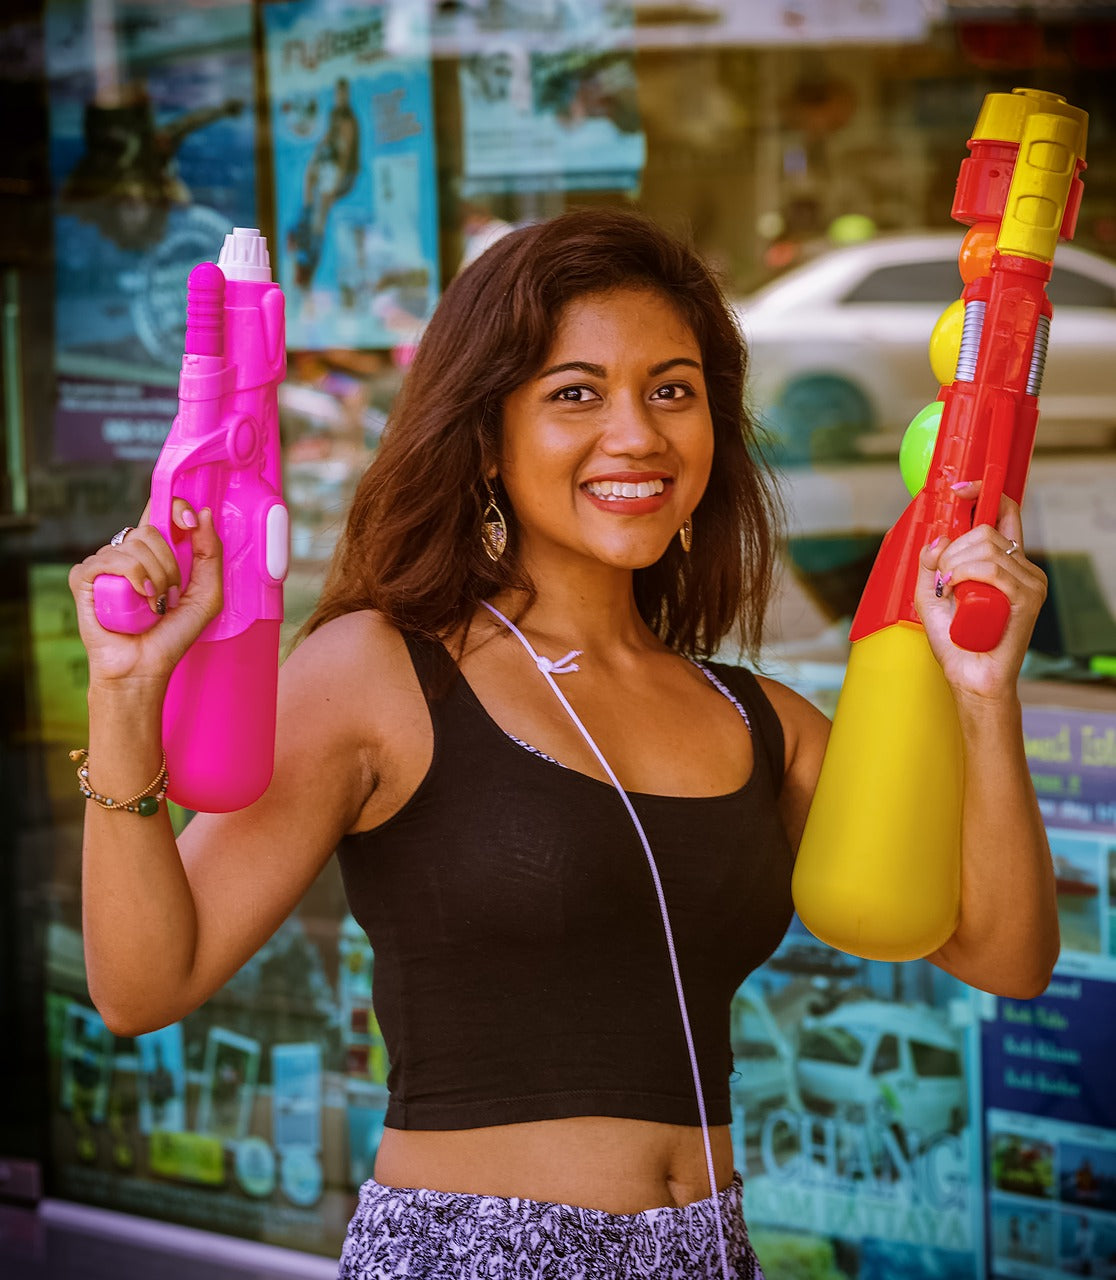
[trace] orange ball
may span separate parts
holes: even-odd
[[[986,222],[974,224],[967,232],[960,247],[958,258],[959,270],[965,284],[971,283],[978,278],[988,274],[999,230],[998,224]]]

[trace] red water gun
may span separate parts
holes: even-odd
[[[904,438],[899,461],[914,499],[885,537],[852,624],[850,656],[827,751],[792,878],[796,907],[805,925],[826,943],[869,959],[902,960],[925,956],[942,944],[956,928],[960,901],[961,741],[953,699],[913,604],[921,548],[940,536],[956,538],[978,523],[996,523],[1002,494],[1022,501],[1036,433],[1039,393],[1053,309],[1045,293],[1058,240],[1072,238],[1081,198],[1087,115],[1056,94],[1020,89],[986,96],[958,178],[953,217],[969,227],[958,254],[964,290],[939,321],[931,338],[931,365],[941,385],[937,400],[917,414]],[[1000,641],[1010,612],[1006,597],[990,584],[959,582],[951,638],[970,651],[988,651]],[[980,479],[979,498],[962,498],[952,485]]]

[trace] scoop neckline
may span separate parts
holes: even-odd
[[[616,789],[610,780],[598,778],[542,754],[539,749],[514,737],[496,721],[456,662],[457,676],[471,701],[481,713],[486,723],[499,738],[521,756],[535,761],[538,765],[615,793]],[[758,763],[754,729],[749,720],[744,721],[753,745],[753,765],[748,777],[739,787],[729,792],[707,796],[699,795],[677,795],[624,789],[629,798],[652,802],[725,802],[741,798],[752,786],[756,778]],[[715,683],[709,681],[715,691],[732,705],[732,701]],[[702,671],[706,670],[704,664],[695,659],[687,659]]]

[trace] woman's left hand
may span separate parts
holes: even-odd
[[[1045,573],[1025,557],[1019,505],[1005,496],[1001,500],[997,526],[980,525],[951,541],[944,538],[922,550],[914,601],[933,651],[953,692],[991,699],[1009,692],[1014,695],[1019,674],[1048,585]],[[960,582],[968,580],[991,584],[1007,596],[1011,611],[1002,638],[994,648],[986,652],[972,652],[957,646],[948,634],[958,605],[953,593]],[[981,489],[979,480],[959,491],[961,498],[976,500]]]

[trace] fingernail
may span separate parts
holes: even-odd
[[[953,576],[952,572],[948,572],[942,579],[943,586],[948,585],[951,581]]]
[[[928,549],[933,550],[941,541],[941,537],[939,534],[929,545]]]
[[[179,601],[180,595],[179,587],[173,586],[168,589],[167,598],[167,604],[172,609],[176,607]]]
[[[185,509],[180,517],[182,526],[191,529],[198,527],[198,520],[196,514],[190,509]]]
[[[941,598],[943,594],[944,584],[940,573],[936,575],[935,586],[935,596]]]
[[[167,609],[167,596],[160,596],[155,603],[155,612],[161,616],[166,614]]]
[[[145,594],[149,597],[154,597],[156,593],[155,585],[149,580],[145,580],[143,586]]]
[[[975,482],[968,480],[961,480],[950,485],[950,488],[954,490],[959,490],[967,487]]]

